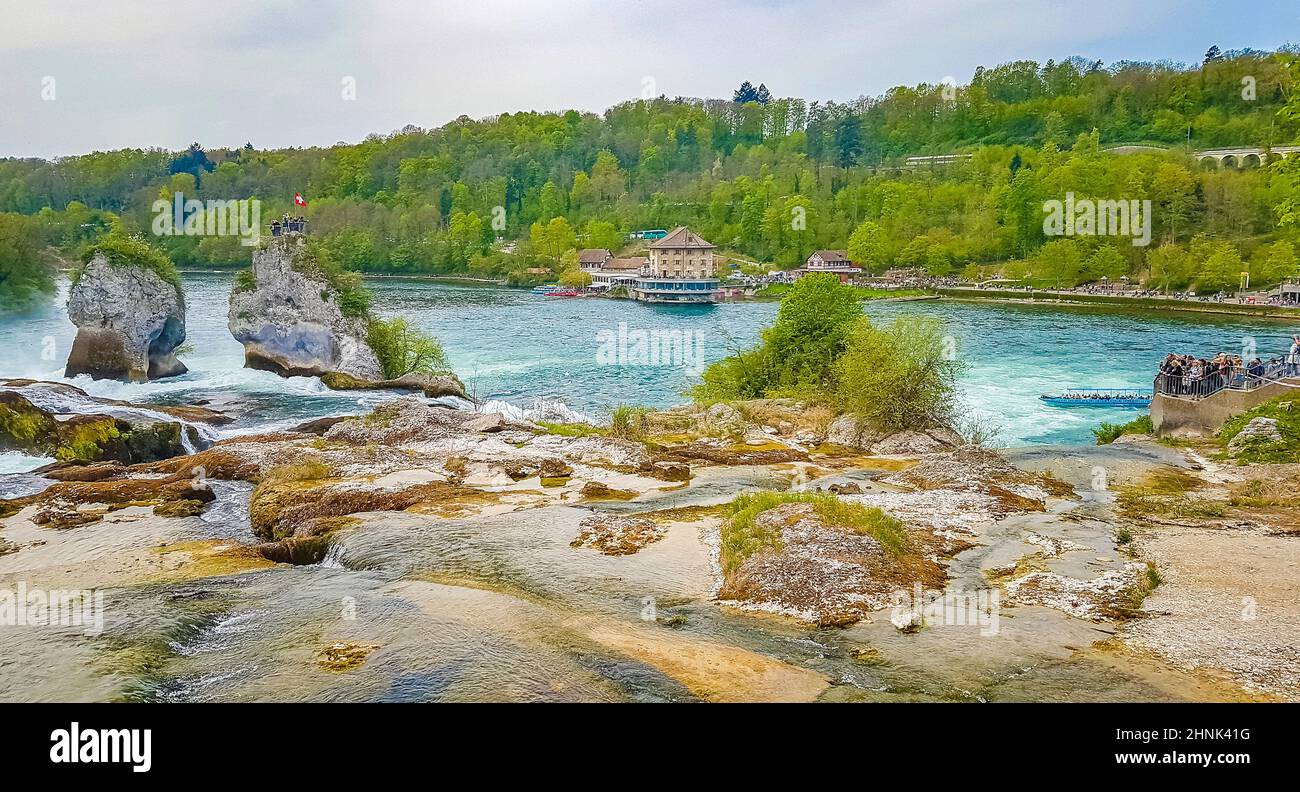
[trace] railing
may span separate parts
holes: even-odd
[[[1296,376],[1300,368],[1296,363],[1278,362],[1253,367],[1233,366],[1200,376],[1159,374],[1154,378],[1153,389],[1156,394],[1192,399],[1204,398],[1222,390],[1251,391],[1272,383],[1279,379]]]

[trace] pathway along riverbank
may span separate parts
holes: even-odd
[[[936,294],[949,299],[974,302],[991,302],[1009,304],[1033,304],[1111,306],[1128,309],[1145,309],[1249,316],[1262,319],[1282,319],[1300,321],[1300,307],[1233,303],[1205,302],[1165,298],[1131,297],[1061,292],[1042,290],[1025,291],[1004,289],[941,288],[933,290]]]

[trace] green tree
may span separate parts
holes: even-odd
[[[367,341],[379,361],[385,377],[389,379],[396,379],[409,374],[430,375],[449,373],[449,368],[442,345],[434,338],[409,325],[402,317],[388,320],[374,320],[370,322]]]
[[[1261,286],[1275,284],[1300,275],[1300,262],[1298,262],[1294,245],[1290,241],[1280,240],[1258,251],[1260,258],[1259,266],[1252,266],[1252,284]]]
[[[556,217],[546,223],[536,222],[530,227],[530,240],[534,254],[548,260],[558,269],[564,253],[575,248],[577,239],[573,229],[565,217]]]
[[[956,411],[956,378],[962,368],[950,353],[952,342],[943,333],[942,325],[934,318],[923,316],[902,316],[883,328],[876,328],[864,316],[853,324],[844,350],[835,363],[836,393],[839,406],[853,413],[875,430],[882,433],[953,425]]]
[[[847,254],[850,259],[866,268],[868,275],[885,264],[887,256],[888,246],[885,230],[878,224],[868,219],[858,226],[848,240]]]
[[[40,297],[53,294],[55,287],[51,269],[40,253],[38,237],[34,224],[26,218],[15,214],[0,214],[0,311],[20,310],[28,308]]]
[[[457,268],[467,265],[471,257],[483,249],[483,222],[475,212],[457,212],[452,215],[449,225],[448,234],[451,261]]]
[[[563,270],[558,279],[560,285],[570,288],[577,289],[583,289],[591,285],[592,281],[592,276],[588,272],[573,268]]]
[[[624,245],[624,237],[615,224],[609,221],[593,220],[585,226],[586,236],[584,241],[586,247],[605,249],[613,251],[619,250]]]
[[[1185,249],[1173,243],[1167,243],[1150,251],[1147,255],[1146,261],[1149,272],[1147,284],[1165,292],[1185,288],[1190,282],[1192,271],[1191,258]]]

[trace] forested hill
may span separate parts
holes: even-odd
[[[345,266],[363,271],[460,272],[499,276],[537,266],[568,268],[574,246],[619,248],[626,230],[690,225],[723,249],[782,266],[794,265],[816,248],[846,248],[870,265],[909,264],[943,274],[993,264],[1014,276],[1070,282],[1129,273],[1167,286],[1210,285],[1244,261],[1268,278],[1295,267],[1276,243],[1294,241],[1286,220],[1296,216],[1296,167],[1287,165],[1244,171],[1205,171],[1187,155],[1188,147],[1293,145],[1300,135],[1293,85],[1300,77],[1295,48],[1272,53],[1208,51],[1202,64],[1021,61],[977,70],[966,85],[922,84],[847,103],[775,98],[766,86],[743,85],[730,100],[658,99],[621,103],[602,114],[520,112],[477,121],[463,117],[431,131],[415,127],[327,148],[255,149],[124,150],[45,160],[0,160],[0,211],[35,217],[0,216],[0,273],[18,243],[74,249],[114,226],[149,236],[155,201],[178,192],[197,199],[261,198],[263,223],[290,209],[294,192],[307,196],[313,236]],[[1042,234],[1043,202],[1069,191],[1080,197],[1151,199],[1155,209],[1154,241],[1148,249],[1113,240],[1073,238],[1049,241]],[[173,236],[156,238],[178,264],[245,265],[249,250],[232,237]],[[973,159],[947,168],[898,168],[908,154],[970,152]],[[1168,148],[1124,156],[1104,151],[1110,145],[1138,143]],[[523,240],[504,253],[500,240]],[[1205,271],[1214,255],[1218,274]]]

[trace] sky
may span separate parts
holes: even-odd
[[[1246,8],[1212,0],[1039,0],[742,0],[601,2],[597,0],[351,0],[166,0],[0,0],[0,157],[49,157],[121,148],[183,148],[195,140],[210,148],[251,144],[261,148],[326,145],[393,131],[410,124],[432,129],[462,115],[476,118],[523,110],[603,110],[622,101],[648,96],[728,97],[741,81],[764,82],[775,95],[842,101],[881,93],[895,85],[969,80],[976,66],[1081,55],[1090,59],[1199,61],[1208,47],[1269,49],[1300,40],[1300,5],[1293,0],[1259,0]]]

